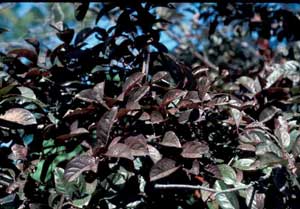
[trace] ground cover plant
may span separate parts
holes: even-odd
[[[48,46],[34,36],[25,37],[21,45],[3,42],[0,55],[0,208],[38,209],[93,208],[109,209],[118,208],[158,208],[191,209],[195,208],[222,209],[248,208],[253,209],[297,209],[300,204],[300,186],[299,181],[300,157],[300,57],[299,10],[297,5],[279,4],[235,4],[231,3],[189,4],[159,4],[133,1],[124,3],[82,3],[70,4],[67,10],[62,9],[66,4],[51,3],[52,13],[58,12],[46,26],[55,36],[56,46]],[[71,27],[65,20],[70,12],[79,28]],[[4,36],[16,28],[1,26],[0,36]],[[163,39],[167,35],[175,45],[172,49]],[[108,28],[101,25],[104,19],[109,20]]]

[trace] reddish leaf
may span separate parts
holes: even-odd
[[[183,158],[201,158],[203,154],[208,153],[209,149],[208,145],[207,144],[196,141],[188,141],[190,142],[186,142],[183,146],[183,150],[181,154]]]
[[[110,147],[116,145],[114,144],[120,143],[118,142],[122,139],[121,138],[120,136],[116,137],[110,142],[108,149],[110,149]]]
[[[145,74],[141,72],[137,72],[133,74],[129,77],[127,79],[123,85],[123,93],[125,93],[125,94],[133,88],[137,83],[141,82],[141,81],[145,75],[143,75]]]
[[[128,108],[133,106],[133,104],[138,104],[139,100],[144,97],[144,96],[150,89],[151,88],[147,85],[145,85],[143,86],[138,88],[134,91],[130,93],[128,100],[128,102],[126,106]],[[136,108],[129,108],[132,109],[138,109]]]
[[[213,174],[215,178],[221,179],[222,177],[221,173],[218,167],[218,166],[210,164],[206,166],[205,169],[207,171]]]
[[[95,108],[96,110],[95,106],[91,105],[85,108],[78,108],[74,110],[69,110],[64,114],[63,118],[67,119],[72,120],[76,119],[80,117],[86,117],[87,115],[91,115],[93,112],[94,114]]]
[[[80,174],[84,172],[84,171],[88,171],[91,170],[95,172],[97,171],[97,164],[95,158],[91,156],[85,155],[81,155],[76,157],[69,162],[67,163],[64,174],[64,178],[68,181],[70,182],[75,180],[76,178],[80,176]]]
[[[167,131],[169,132],[166,132],[163,138],[162,142],[159,143],[164,146],[171,147],[181,148],[181,144],[176,134],[172,131]]]
[[[161,106],[165,106],[172,102],[172,101],[181,97],[185,96],[186,92],[182,90],[176,89],[171,89],[173,90],[168,91],[163,98],[162,103],[161,101]]]
[[[198,94],[200,99],[203,100],[204,97],[208,90],[209,90],[210,86],[210,82],[208,78],[206,77],[200,77],[198,80],[197,84]]]
[[[176,162],[174,160],[166,158],[164,158],[159,161],[151,168],[150,173],[150,181],[155,181],[162,178],[166,177],[173,173],[180,168],[180,166],[176,166]]]
[[[21,108],[11,108],[5,112],[5,114],[0,116],[0,119],[3,119],[7,121],[16,123],[24,126],[31,125],[36,125],[37,123],[35,116],[29,111],[25,109]]]
[[[188,91],[188,92],[184,98],[184,100],[188,100],[194,102],[192,103],[196,103],[200,102],[200,99],[197,91]]]
[[[132,154],[132,150],[130,149],[128,145],[120,143],[116,143],[115,145],[109,146],[109,148],[107,152],[103,155],[110,157],[121,158],[125,158],[131,160],[133,160],[134,159]]]
[[[190,109],[185,111],[184,111],[180,113],[180,115],[178,119],[178,123],[183,124],[184,124],[188,121],[192,111],[194,110]]]
[[[164,121],[164,119],[160,112],[156,111],[152,111],[151,114],[150,118],[151,116],[151,122],[154,124],[160,123]]]
[[[132,151],[133,156],[144,156],[149,154],[147,146],[147,141],[145,137],[141,134],[137,136],[132,136],[125,139],[124,143],[129,146],[129,147]]]
[[[99,103],[101,104],[108,109],[108,108],[103,99],[104,95],[104,87],[105,83],[103,82],[97,84],[92,88],[94,89],[87,89],[83,90],[76,95],[75,97],[84,101],[92,103],[93,102]]]
[[[82,135],[87,134],[90,132],[84,128],[77,128],[73,130],[70,133],[61,135],[55,138],[58,140],[63,141],[64,141],[69,139],[73,137],[76,137]]]
[[[98,140],[98,144],[101,146],[106,146],[109,138],[111,129],[118,112],[118,108],[117,107],[113,107],[110,111],[105,112],[97,124],[97,128],[96,133]]]
[[[153,83],[163,80],[163,79],[167,81],[168,82],[170,82],[171,77],[172,78],[169,72],[165,71],[160,71],[156,73],[155,73],[152,78],[151,82]]]

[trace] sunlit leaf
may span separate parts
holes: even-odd
[[[236,193],[232,192],[228,192],[230,193],[222,193],[216,196],[216,198],[218,202],[222,209],[239,209],[239,202],[237,198]],[[227,189],[228,189],[226,185],[221,181],[217,180],[214,185],[214,187],[217,191],[221,191]]]
[[[237,177],[236,173],[233,168],[232,168],[228,165],[224,164],[220,164],[219,166],[218,164],[218,167],[220,171],[223,178],[223,181],[228,185],[234,185],[236,183],[236,179]]]
[[[149,155],[151,159],[154,163],[156,163],[160,160],[162,159],[162,155],[160,153],[154,146],[147,144],[148,149],[149,153]]]
[[[169,132],[166,132],[164,136],[162,141],[159,143],[164,146],[171,147],[181,148],[181,144],[176,134],[172,131],[167,131]]]
[[[277,120],[275,120],[275,135],[277,136],[281,143],[284,148],[287,148],[290,144],[290,139],[288,123],[282,116],[279,116]]]
[[[256,169],[252,167],[252,165],[255,161],[255,159],[249,158],[242,158],[244,159],[239,159],[234,162],[233,167],[237,168],[241,170],[254,170]]]
[[[14,122],[18,124],[25,125],[23,126],[32,125],[38,124],[37,123],[35,116],[29,111],[25,109],[21,108],[12,108],[8,110],[7,110],[4,115],[1,115],[0,118],[5,120],[7,121]]]

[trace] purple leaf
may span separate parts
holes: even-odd
[[[150,181],[155,181],[162,178],[166,177],[173,173],[180,168],[180,166],[176,166],[176,162],[174,160],[166,158],[164,158],[159,161],[151,168],[150,173]]]

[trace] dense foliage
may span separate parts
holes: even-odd
[[[162,208],[187,209],[191,208],[228,209],[250,208],[255,209],[296,209],[300,202],[300,127],[300,56],[299,13],[282,5],[254,4],[192,4],[185,8],[181,5],[128,2],[124,3],[91,4],[85,3],[75,4],[74,17],[79,23],[92,12],[95,16],[91,24],[77,31],[62,20],[54,20],[48,25],[60,41],[58,45],[45,48],[43,43],[34,37],[26,37],[26,46],[16,48],[8,44],[0,53],[0,157],[0,208],[58,208]],[[171,52],[160,39],[165,33],[177,43]],[[178,7],[191,14],[191,18],[184,22]],[[102,18],[112,20],[109,28],[100,27]],[[0,36],[7,32],[7,28],[0,28]]]

